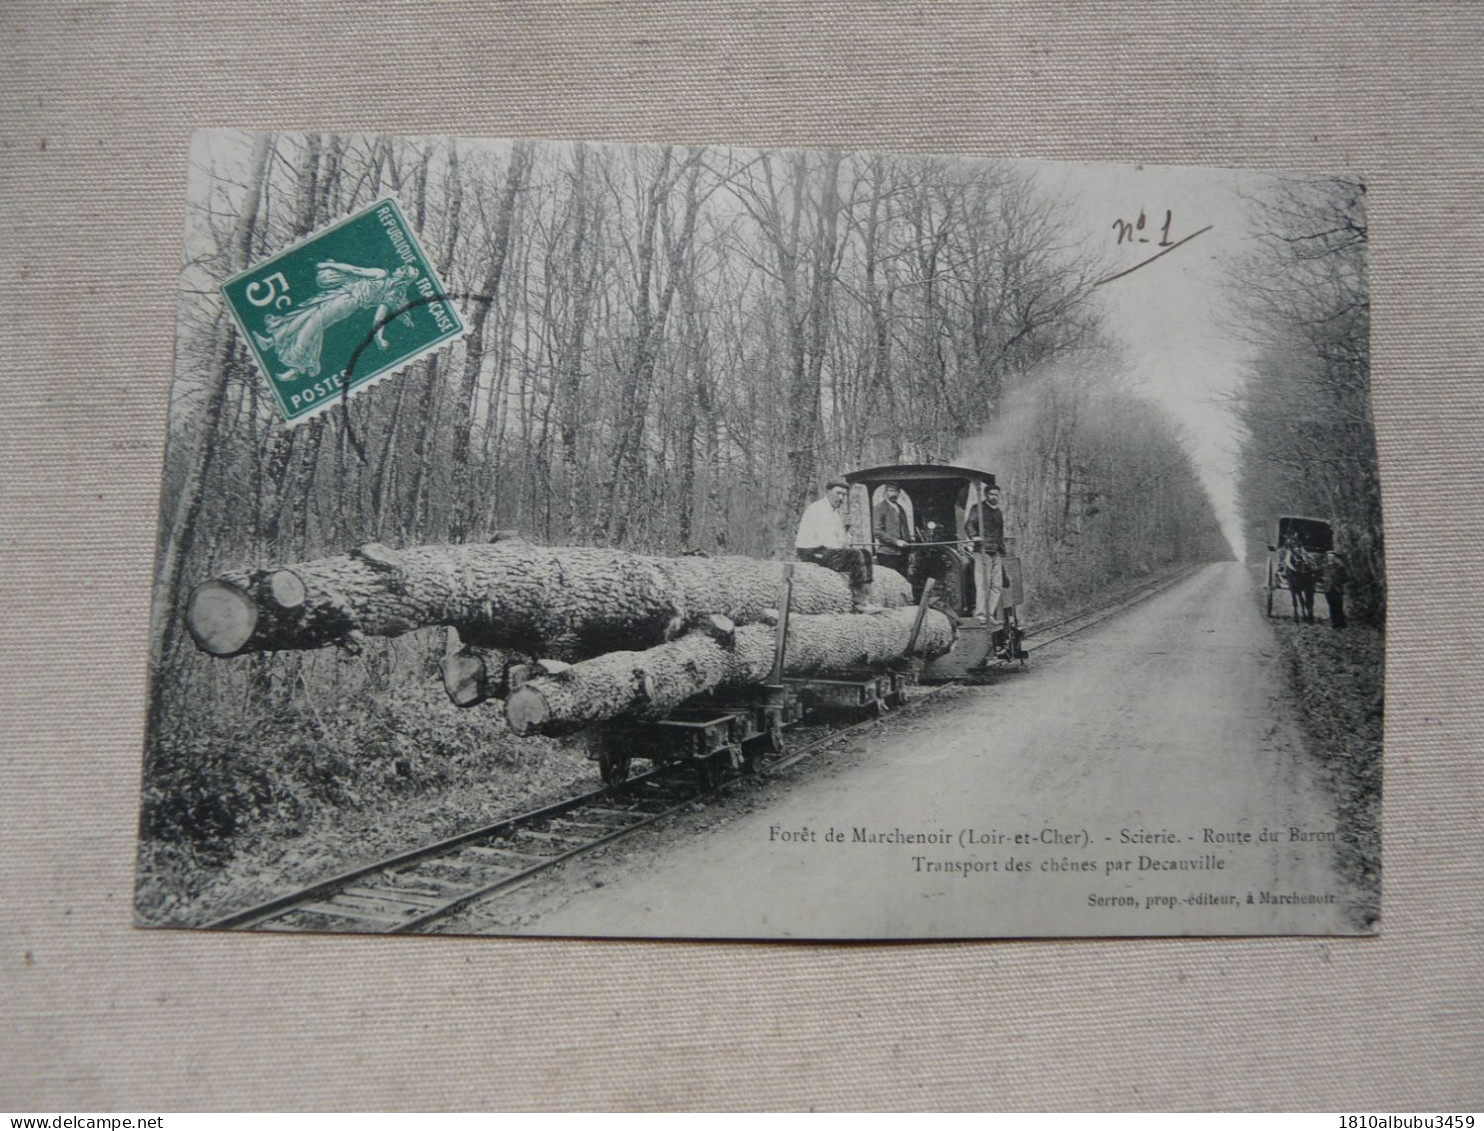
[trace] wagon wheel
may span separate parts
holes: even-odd
[[[1004,623],[1005,627],[1005,646],[1004,655],[1007,662],[1017,659],[1021,668],[1026,667],[1026,653],[1022,646],[1024,634],[1019,625],[1018,611],[1012,608],[1006,611]]]
[[[783,723],[776,718],[769,721],[766,731],[757,739],[759,748],[773,755],[782,755],[786,748]]]
[[[600,730],[595,730],[588,735],[589,750],[595,752],[601,779],[608,788],[615,789],[623,785],[629,774],[631,763],[631,756],[627,749],[620,749],[614,742],[611,736]]]
[[[754,775],[759,772],[762,756],[762,751],[760,746],[761,738],[744,744],[742,750],[740,772],[744,775]]]
[[[713,754],[697,760],[693,763],[698,784],[702,791],[708,793],[716,791],[720,787],[725,775],[725,768],[723,760],[719,754]]]
[[[611,788],[619,788],[627,779],[630,771],[631,759],[627,753],[621,754],[611,750],[604,750],[599,757],[599,771],[604,784]]]

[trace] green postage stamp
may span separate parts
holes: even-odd
[[[387,197],[291,246],[221,285],[221,291],[261,371],[266,375],[286,423],[295,425],[333,406],[347,388],[356,392],[465,333],[465,326],[395,199]]]

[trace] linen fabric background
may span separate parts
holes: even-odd
[[[1484,831],[1484,603],[1484,424],[1481,183],[1484,159],[1484,7],[1465,3],[881,3],[367,4],[11,3],[0,6],[0,641],[0,1109],[43,1111],[370,1108],[1239,1108],[1445,1110],[1484,1107]],[[131,928],[148,610],[179,270],[189,131],[212,126],[808,146],[1365,173],[1369,181],[1376,411],[1391,574],[1382,936],[1376,939],[1156,940],[864,946],[235,936]]]

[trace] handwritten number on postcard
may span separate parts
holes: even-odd
[[[1117,244],[1121,246],[1124,242],[1146,244],[1150,242],[1150,237],[1142,234],[1147,226],[1147,216],[1142,209],[1137,219],[1133,224],[1121,219],[1116,219],[1112,226],[1117,233]],[[1156,247],[1170,247],[1174,246],[1169,237],[1173,219],[1172,210],[1166,210],[1163,225],[1159,228],[1160,237]]]

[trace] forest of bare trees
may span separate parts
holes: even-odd
[[[1110,349],[1097,349],[1080,361],[1044,367],[1009,394],[993,427],[963,443],[960,459],[969,465],[1005,469],[1007,511],[1016,517],[1017,550],[1044,608],[1085,602],[1091,594],[1173,564],[1230,559],[1232,554],[1179,430],[1158,408],[1130,390],[1109,358]]]
[[[1374,624],[1382,622],[1385,600],[1380,491],[1370,393],[1369,304],[1366,263],[1365,185],[1354,178],[1286,181],[1278,192],[1254,203],[1260,248],[1234,271],[1233,286],[1243,331],[1253,347],[1253,361],[1236,409],[1245,433],[1242,455],[1240,493],[1249,546],[1256,552],[1272,540],[1278,514],[1301,514],[1330,520],[1352,576],[1353,611]]]
[[[219,133],[196,138],[155,590],[146,829],[185,827],[204,787],[190,777],[211,737],[262,716],[272,704],[341,701],[346,691],[430,679],[442,638],[370,643],[355,657],[336,651],[213,662],[192,649],[179,615],[189,587],[217,570],[315,558],[357,545],[486,541],[495,530],[517,529],[532,542],[789,557],[797,514],[830,474],[876,463],[962,460],[998,474],[1025,561],[1030,604],[1087,600],[1101,587],[1170,564],[1230,556],[1177,430],[1121,384],[1118,351],[1099,325],[1096,264],[1070,237],[1063,209],[1024,168],[986,161],[791,151]],[[396,194],[471,327],[464,340],[303,426],[287,430],[223,308],[215,287],[259,258],[390,192]],[[276,787],[258,781],[255,805]]]

